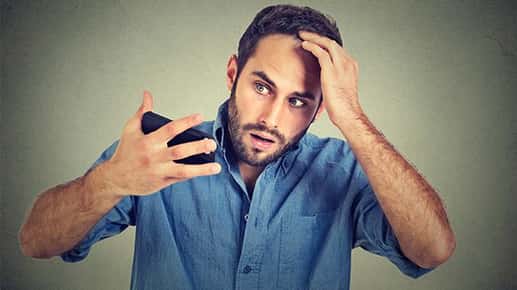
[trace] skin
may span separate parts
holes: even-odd
[[[221,168],[218,163],[209,163],[201,165],[186,165],[173,162],[182,158],[201,153],[214,151],[217,145],[211,140],[204,140],[187,143],[167,148],[167,141],[184,131],[203,122],[201,116],[193,115],[176,120],[147,135],[143,134],[140,126],[143,114],[152,110],[152,95],[148,92],[144,92],[143,102],[135,114],[127,121],[122,133],[119,144],[112,158],[102,163],[82,176],[68,182],[48,189],[38,195],[26,219],[19,232],[20,247],[24,255],[36,258],[52,258],[70,249],[78,243],[98,221],[124,197],[130,195],[149,195],[171,184],[199,176],[217,174]]]
[[[309,32],[301,32],[300,36],[303,40],[302,47],[317,57],[321,70],[321,84],[325,107],[332,122],[341,132],[348,141],[352,150],[366,173],[378,200],[389,222],[393,229],[405,255],[415,263],[424,268],[431,268],[445,262],[453,254],[456,244],[454,234],[448,222],[446,212],[438,194],[419,172],[403,157],[375,127],[367,117],[359,104],[358,95],[358,64],[345,49],[331,39]]]
[[[244,67],[239,77],[234,101],[235,111],[239,112],[241,127],[245,124],[264,124],[265,132],[276,130],[289,140],[294,141],[309,125],[316,107],[313,103],[303,110],[293,109],[289,101],[294,92],[311,92],[315,96],[319,96],[318,85],[323,96],[323,103],[331,121],[348,141],[352,150],[363,168],[368,178],[405,255],[415,263],[424,268],[433,268],[446,261],[452,254],[455,248],[455,237],[447,219],[446,213],[438,194],[424,178],[388,141],[369,120],[360,106],[358,98],[358,64],[345,49],[329,38],[308,32],[299,32],[302,41],[287,35],[272,35],[261,39],[253,56]],[[247,155],[257,160],[266,159],[282,150],[282,142],[278,142],[270,150],[254,151],[249,132],[242,130],[242,136],[233,141],[241,142]],[[257,178],[264,168],[242,160],[238,164],[250,193]],[[265,91],[260,87],[256,87],[255,83],[262,78],[256,77],[255,71],[264,71],[276,85],[275,89]],[[227,86],[231,91],[236,79],[236,57],[231,56],[227,68]],[[314,60],[318,61],[318,67],[314,67]]]
[[[275,34],[264,37],[259,41],[255,53],[248,59],[236,83],[237,71],[237,59],[234,54],[230,58],[227,67],[227,86],[230,91],[236,85],[229,106],[229,114],[231,120],[238,114],[238,120],[231,121],[230,125],[239,128],[229,130],[234,147],[240,147],[242,152],[238,154],[240,172],[248,188],[248,194],[251,195],[257,177],[264,169],[263,161],[271,160],[285,152],[289,144],[295,143],[304,134],[314,117],[318,117],[324,107],[318,107],[321,96],[319,66],[316,58],[301,47],[301,41],[295,37]],[[251,133],[263,134],[275,142],[264,151],[254,146],[251,140]],[[247,125],[253,129],[245,129]]]
[[[446,261],[453,253],[455,246],[455,238],[447,220],[446,213],[437,193],[408,161],[402,157],[368,119],[359,105],[357,84],[358,64],[343,48],[328,38],[309,32],[300,34],[302,41],[287,35],[272,35],[260,41],[256,51],[242,70],[235,91],[235,108],[240,114],[236,136],[241,132],[244,153],[258,162],[282,151],[286,142],[295,141],[309,126],[315,113],[318,117],[323,109],[327,110],[329,118],[347,140],[366,174],[406,256],[414,262],[424,268],[434,267]],[[142,105],[127,122],[122,133],[119,144],[112,158],[70,182],[51,188],[39,194],[19,234],[20,245],[25,255],[40,258],[49,258],[70,249],[82,239],[95,223],[126,195],[147,195],[171,184],[198,176],[217,174],[220,170],[220,164],[188,165],[178,164],[171,161],[199,153],[215,150],[216,143],[208,139],[168,148],[166,142],[181,132],[200,123],[202,119],[197,114],[174,121],[147,136],[140,132],[140,124],[143,113],[152,110],[152,96],[145,91]],[[261,130],[254,129],[254,133],[277,132],[270,137],[277,143],[266,150],[254,150],[246,124],[261,124]],[[251,193],[257,176],[264,170],[264,165],[257,166],[241,160],[238,167]],[[291,98],[295,92],[310,92],[316,100],[323,95],[323,107],[316,111],[318,102],[307,100],[308,106],[302,109],[293,108]],[[275,84],[275,88],[262,95],[256,94],[265,90],[255,84],[256,71],[263,71]],[[229,91],[236,82],[237,68],[235,56],[231,56],[227,68],[227,83]]]

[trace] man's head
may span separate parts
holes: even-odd
[[[312,54],[301,47],[301,40],[298,36],[298,32],[303,30],[317,33],[335,40],[342,45],[338,29],[333,21],[312,8],[287,5],[268,6],[258,13],[239,41],[238,56],[232,55],[228,63],[227,72],[227,84],[231,92],[229,104],[229,131],[233,146],[239,160],[253,166],[263,166],[279,157],[303,136],[311,123],[322,111],[321,100],[320,69],[317,60]]]

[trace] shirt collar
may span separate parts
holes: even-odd
[[[227,122],[228,114],[228,105],[229,99],[228,99],[220,105],[218,111],[213,127],[213,131],[212,133],[217,143],[220,148],[223,148],[223,151],[225,151],[224,141],[225,141],[225,130]]]
[[[228,123],[228,108],[229,98],[220,105],[218,111],[217,116],[214,123],[212,133],[216,141],[224,153],[227,151],[225,146],[231,146],[230,139],[226,140],[226,136],[227,132],[226,127]],[[288,172],[296,158],[296,157],[301,150],[301,145],[305,142],[307,131],[303,137],[286,152],[277,160],[280,164],[285,175]]]

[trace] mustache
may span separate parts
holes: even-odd
[[[246,124],[242,127],[243,131],[246,130],[252,130],[261,131],[269,134],[279,139],[281,143],[285,143],[285,137],[278,130],[269,128],[265,125],[260,123],[256,124],[249,123],[247,124]]]

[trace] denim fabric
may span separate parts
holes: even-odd
[[[197,178],[174,184],[148,196],[127,196],[104,216],[75,247],[60,256],[67,262],[76,262],[85,258],[94,243],[119,233],[130,225],[137,225],[131,283],[132,289],[349,289],[351,252],[354,247],[361,247],[373,253],[386,257],[406,275],[415,278],[429,271],[414,264],[404,256],[389,224],[378,203],[366,176],[347,143],[342,140],[331,138],[318,138],[308,132],[296,146],[265,168],[256,183],[251,201],[231,150],[225,128],[227,116],[227,102],[220,106],[217,120],[204,123],[196,128],[213,134],[217,141],[216,161],[223,166],[219,175]],[[118,143],[117,139],[98,159],[92,168],[112,157]]]

